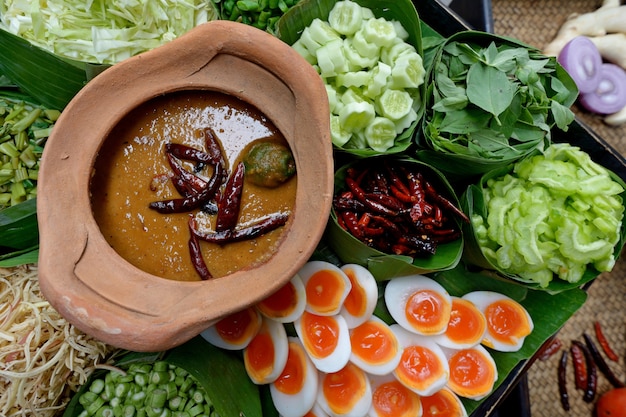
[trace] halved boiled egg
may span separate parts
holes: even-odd
[[[400,361],[393,372],[396,378],[405,386],[414,392],[420,395],[431,395],[445,386],[449,378],[450,371],[448,363],[443,351],[430,337],[415,334],[408,331],[398,324],[394,324],[390,326],[396,335],[403,349]]]
[[[298,274],[300,276],[305,287],[306,297],[306,311],[319,315],[334,315],[338,314],[351,288],[351,284],[349,278],[340,268],[333,264],[325,261],[308,261],[300,270]]]
[[[302,417],[329,417],[328,413],[325,412],[317,402],[313,405],[313,408]]]
[[[256,307],[264,316],[282,323],[293,322],[301,315],[305,308],[306,304],[306,295],[304,285],[300,277],[296,274],[284,285],[275,292],[258,303]]]
[[[350,329],[358,326],[368,320],[372,315],[377,303],[378,295],[378,289],[376,281],[371,272],[366,268],[357,264],[345,264],[340,269],[346,274],[350,281],[351,285],[351,289],[343,303],[340,313],[345,319]]]
[[[396,336],[388,325],[378,317],[372,316],[369,320],[350,331],[350,342],[352,350],[350,358],[351,361],[369,374],[380,375],[388,374],[394,370],[400,361],[402,350]]]
[[[487,329],[482,343],[486,346],[498,351],[511,352],[519,350],[522,346],[526,337],[532,332],[534,325],[531,317],[527,311],[521,304],[507,296],[493,291],[475,291],[467,294],[461,297],[472,302],[482,311],[486,319]]]
[[[270,394],[276,410],[284,417],[299,417],[303,416],[313,408],[317,397],[319,375],[305,351],[299,339],[294,337],[288,337],[288,354],[286,364],[281,374],[274,382],[270,384]]]
[[[455,393],[459,396],[475,400],[479,400],[490,394],[497,379],[498,375],[495,362],[487,350],[482,345],[478,345],[471,348],[456,350],[443,349],[447,357],[450,370],[450,376],[447,386]]]
[[[352,363],[348,363],[346,366],[336,372],[323,374],[320,376],[317,402],[319,403],[322,409],[332,416],[345,416],[358,417],[365,416],[370,408],[372,400],[372,393],[370,383],[365,372]]]
[[[288,339],[286,331],[282,323],[264,317],[260,328],[243,352],[244,365],[250,379],[256,384],[267,384],[275,381],[284,369],[288,356]]]
[[[344,318],[340,315],[330,316],[322,316],[310,313],[306,311],[295,321],[295,329],[298,336],[302,342],[305,350],[318,370],[329,373],[338,371],[346,365],[350,357],[351,353],[349,330]]]
[[[201,332],[201,336],[210,343],[218,347],[229,350],[237,350],[244,349],[250,342],[257,333],[261,325],[261,315],[254,307],[250,307],[231,314],[220,320],[210,327]]]
[[[483,314],[471,301],[457,297],[452,297],[452,305],[450,319],[446,331],[440,335],[434,336],[435,342],[442,346],[457,349],[471,347],[478,344],[483,340],[486,330],[486,320]]]
[[[420,399],[423,411],[422,417],[467,417],[467,412],[463,404],[458,396],[448,388],[445,387],[430,396],[422,396]]]
[[[411,332],[424,335],[434,335],[443,333],[446,329],[450,318],[451,308],[451,297],[444,287],[432,279],[421,275],[411,275],[390,280],[386,287],[384,296],[387,308],[396,322]]]
[[[399,382],[391,373],[383,376],[370,376],[370,381],[372,392],[372,402],[368,416],[371,417],[418,417],[422,416],[422,409],[419,396]]]

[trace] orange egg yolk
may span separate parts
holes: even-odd
[[[395,368],[395,376],[406,386],[418,390],[423,390],[430,386],[440,378],[444,374],[445,370],[444,366],[438,356],[431,350],[425,347],[415,345],[406,347],[403,351],[399,365]]]
[[[343,295],[346,290],[346,283],[345,278],[336,271],[324,269],[316,272],[308,279],[306,286],[306,291],[307,303],[317,312],[321,314],[328,313],[338,309],[344,299]]]
[[[421,406],[419,396],[405,387],[399,381],[392,381],[379,385],[372,394],[372,405],[374,409],[379,417],[413,417],[419,415]]]
[[[367,297],[364,288],[358,284],[354,271],[350,269],[346,269],[345,272],[349,279],[352,285],[351,289],[344,301],[343,306],[349,314],[355,317],[362,317],[365,313],[367,305]]]
[[[352,410],[357,402],[364,396],[367,390],[367,383],[365,373],[355,365],[349,363],[338,372],[327,374],[323,377],[322,388],[323,394],[331,410],[335,413],[341,415],[346,414]]]
[[[303,342],[307,351],[315,357],[322,358],[329,356],[337,347],[339,336],[339,325],[333,317],[327,316],[320,316],[306,312],[304,312],[301,319]]]
[[[297,304],[297,295],[295,287],[291,282],[288,282],[274,293],[258,303],[257,308],[268,317],[285,317],[292,313]]]
[[[495,370],[489,360],[480,351],[473,349],[465,349],[457,352],[449,358],[450,373],[449,386],[455,393],[463,397],[472,397],[486,394],[490,392],[495,381]]]
[[[288,355],[286,365],[280,376],[278,378],[274,383],[276,389],[281,392],[288,395],[294,395],[298,393],[302,390],[307,374],[306,357],[306,353],[298,343],[289,342]]]
[[[228,316],[215,324],[215,329],[222,339],[233,344],[239,344],[255,335],[259,328],[260,324],[255,310],[251,308],[248,308]]]
[[[463,343],[480,342],[484,333],[486,326],[486,320],[482,313],[469,301],[461,299],[453,299],[450,319],[445,333],[452,342]]]
[[[352,330],[350,338],[352,350],[354,354],[366,362],[374,365],[387,363],[393,359],[399,350],[397,339],[389,328],[383,324],[373,321],[368,321],[357,327]]]
[[[261,330],[257,334],[251,341],[244,352],[244,363],[247,370],[252,379],[256,381],[264,381],[267,376],[271,374],[274,369],[275,351],[274,343],[271,336],[267,330],[266,326],[262,326]]]
[[[437,334],[443,331],[446,327],[450,318],[451,304],[440,294],[435,291],[426,289],[417,291],[410,295],[406,303],[405,312],[409,324],[416,330],[423,334]]]
[[[523,307],[514,301],[505,299],[506,300],[500,300],[489,305],[485,310],[485,314],[487,321],[487,327],[489,335],[495,339],[503,343],[512,345],[516,344],[517,340],[531,334],[531,327]]]
[[[463,414],[462,406],[452,392],[446,389],[443,389],[430,396],[424,396],[420,397],[423,412],[422,417],[461,417]]]

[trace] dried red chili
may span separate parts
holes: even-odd
[[[236,226],[240,210],[241,198],[243,191],[245,168],[243,162],[240,162],[227,181],[218,203],[218,210],[215,228],[216,232],[222,232],[228,230],[232,230]]]
[[[569,397],[567,389],[566,378],[566,372],[568,357],[568,351],[564,350],[561,355],[558,368],[558,385],[559,389],[560,401],[562,406],[565,411],[569,411],[570,409]]]
[[[548,343],[544,344],[539,352],[538,357],[539,360],[545,361],[560,350],[562,346],[562,342],[559,338],[553,337]]]
[[[607,357],[611,360],[615,362],[619,361],[618,355],[614,352],[609,343],[607,338],[605,336],[599,321],[594,321],[594,328],[596,337],[600,345]]]
[[[212,278],[212,275],[209,270],[205,262],[201,251],[200,242],[197,236],[194,232],[194,223],[195,223],[193,215],[190,215],[189,224],[190,233],[190,237],[188,243],[189,248],[191,256],[191,260],[194,268],[202,280],[207,280]]]
[[[251,239],[262,235],[276,229],[281,226],[285,225],[290,215],[283,213],[275,213],[258,222],[249,226],[239,229],[229,229],[219,232],[205,232],[197,230],[193,225],[191,230],[198,238],[207,242],[221,244],[232,243]]]
[[[570,350],[572,357],[574,371],[574,375],[575,385],[577,389],[584,391],[587,389],[587,372],[586,359],[585,354],[580,346],[576,343],[572,343]]]
[[[579,341],[575,340],[571,342],[579,347],[583,353],[585,360],[585,364],[586,368],[587,378],[583,400],[589,403],[593,401],[595,397],[597,389],[597,372],[595,363],[587,346]]]
[[[597,365],[600,370],[614,387],[619,388],[626,387],[623,381],[619,380],[607,363],[604,359],[597,347],[589,335],[583,332],[583,337],[591,355],[594,361]]]

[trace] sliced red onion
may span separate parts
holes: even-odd
[[[617,65],[609,63],[604,63],[601,67],[601,77],[600,82],[594,91],[579,95],[579,103],[588,110],[596,113],[605,114],[611,114],[620,110],[626,106],[626,71]]]
[[[595,90],[600,81],[600,68],[603,61],[600,53],[594,43],[588,37],[582,36],[577,36],[567,43],[561,51],[557,59],[558,61],[569,74],[576,84],[580,93],[587,93]]]

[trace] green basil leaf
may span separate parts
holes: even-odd
[[[506,73],[492,67],[479,64],[475,64],[468,70],[467,85],[466,89],[468,98],[475,105],[492,114],[497,118],[511,103],[516,91],[516,87],[509,79]]]

